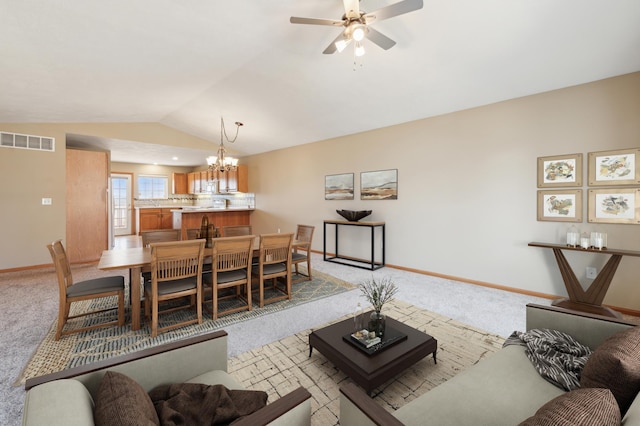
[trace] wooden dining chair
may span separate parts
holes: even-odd
[[[223,229],[224,237],[243,236],[249,235],[253,235],[252,229],[252,225],[235,225],[233,226],[224,226]]]
[[[159,229],[155,230],[141,231],[142,243],[143,247],[149,247],[151,243],[174,241],[181,241],[181,229]]]
[[[255,236],[248,236],[215,238],[213,241],[211,253],[212,271],[203,275],[203,283],[204,289],[210,288],[212,293],[211,304],[212,319],[217,320],[219,316],[245,310],[252,311],[251,290],[251,274],[253,245]],[[220,310],[219,301],[237,300],[240,304],[235,304],[224,310]],[[205,308],[209,307],[205,300]]]
[[[162,242],[181,241],[181,229],[160,229],[156,230],[141,231],[142,243],[143,247],[149,247],[153,243]],[[151,278],[151,274],[150,267],[146,267],[142,269],[142,283],[150,282]]]
[[[304,277],[310,281],[312,280],[311,260],[310,252],[311,244],[315,227],[314,226],[302,225],[298,224],[295,239],[297,242],[303,242],[306,244],[298,244],[293,248],[292,259],[292,263],[295,268],[295,274]],[[307,275],[299,273],[298,265],[306,261],[307,267]],[[305,278],[299,278],[296,282],[304,281]]]
[[[159,332],[195,323],[202,324],[202,266],[204,253],[205,239],[171,242],[151,243],[151,282],[144,284],[145,301],[144,299],[145,315],[151,319],[151,337],[156,337]],[[195,305],[197,317],[162,327],[159,327],[159,313],[163,314],[187,307],[192,307]],[[184,297],[191,296],[192,302],[187,306],[181,305],[164,309],[160,312],[159,303]]]
[[[258,263],[252,267],[252,275],[258,279],[259,306],[263,308],[265,303],[270,303],[286,299],[291,299],[291,291],[292,249],[293,233],[264,234],[260,236]],[[265,299],[264,285],[267,280],[271,280],[271,288],[280,293]],[[278,277],[283,277],[285,282],[284,287],[278,283]]]
[[[57,325],[55,337],[56,342],[63,335],[114,325],[123,326],[125,322],[124,291],[124,276],[113,276],[97,278],[74,283],[68,258],[61,241],[58,240],[47,246],[55,266],[59,290],[59,308]],[[70,316],[71,303],[75,302],[110,297],[117,296],[117,307],[90,311]],[[68,320],[92,314],[103,313],[117,308],[117,320],[99,323],[71,329],[64,331],[64,327]]]

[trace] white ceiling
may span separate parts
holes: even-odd
[[[640,71],[640,0],[425,0],[421,10],[374,23],[373,27],[398,43],[387,52],[365,40],[366,55],[355,66],[352,48],[330,56],[321,53],[341,31],[334,27],[289,24],[289,16],[340,19],[344,10],[341,0],[281,0],[275,1],[165,0],[0,0],[0,122],[157,122],[212,141],[212,152],[219,141],[221,115],[230,134],[235,120],[244,122],[237,143],[230,147],[238,156],[254,154],[364,131],[633,72]],[[190,165],[204,164],[204,152],[182,152],[177,148],[138,149],[128,141],[99,140],[76,134],[74,144],[99,144],[112,149],[112,161],[172,163],[169,156],[194,157]],[[361,0],[361,10],[372,11],[391,4],[396,0]]]

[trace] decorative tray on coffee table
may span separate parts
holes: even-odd
[[[377,337],[373,339],[369,339],[368,337],[356,337],[354,333],[343,336],[343,340],[348,342],[360,350],[369,355],[375,354],[397,343],[407,339],[407,335],[393,328],[387,326],[385,332],[384,337],[382,338]]]

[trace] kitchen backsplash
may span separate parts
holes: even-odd
[[[134,199],[134,207],[161,207],[200,206],[204,207],[211,206],[219,206],[222,202],[226,203],[227,208],[255,208],[255,193],[235,193],[233,194],[211,194],[189,195],[175,195],[167,199],[155,199],[151,200],[147,199],[142,200],[138,199]]]

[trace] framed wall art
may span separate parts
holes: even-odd
[[[354,173],[344,173],[346,174],[325,175],[325,200],[354,200]]]
[[[570,189],[566,190],[538,190],[537,213],[537,221],[543,221],[580,222],[582,222],[582,189]]]
[[[634,185],[640,185],[640,148],[634,148],[609,151],[593,152],[588,153],[588,182],[589,186],[611,186]]]
[[[623,189],[592,189],[588,190],[588,222],[599,223],[634,224],[640,224],[640,188],[628,188]]]
[[[554,156],[538,157],[538,187],[562,187],[582,186],[582,168],[583,158],[581,153],[573,154]]]
[[[397,169],[365,172],[361,172],[360,178],[361,184],[361,200],[397,200],[397,193],[398,186],[397,177]]]

